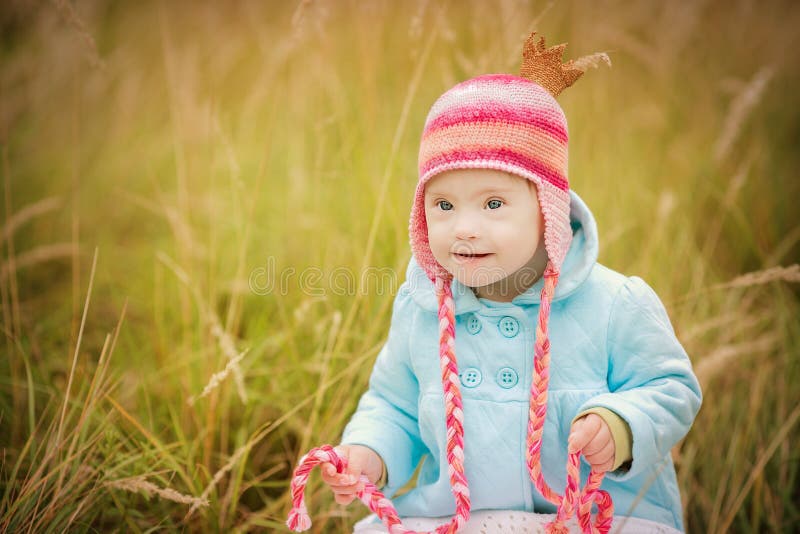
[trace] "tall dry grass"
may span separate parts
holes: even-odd
[[[571,185],[590,205],[599,223],[601,263],[624,273],[642,276],[659,292],[702,381],[706,401],[689,436],[674,450],[689,532],[786,532],[800,528],[797,440],[800,398],[798,281],[800,229],[797,136],[800,72],[794,59],[800,11],[792,2],[595,3],[575,2],[334,2],[189,3],[11,2],[0,8],[0,148],[3,182],[0,283],[5,340],[0,365],[0,531],[21,532],[122,530],[281,531],[288,507],[287,486],[293,462],[311,446],[336,440],[365,385],[388,324],[392,298],[408,262],[407,219],[416,173],[418,138],[428,107],[440,93],[461,79],[487,72],[516,72],[523,38],[536,28],[553,44],[568,40],[567,58],[605,51],[615,66],[591,71],[559,98],[571,125]],[[308,497],[316,531],[342,532],[367,511],[360,507],[340,508],[315,478]],[[387,279],[359,277],[366,271],[392,274]]]

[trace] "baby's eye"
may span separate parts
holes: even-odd
[[[445,200],[442,200],[437,202],[438,207],[444,211],[448,211],[453,209],[453,205],[449,202]]]
[[[487,207],[490,209],[497,209],[503,205],[503,201],[496,199],[492,199],[487,202]]]

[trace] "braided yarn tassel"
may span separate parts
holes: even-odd
[[[464,465],[464,436],[463,407],[459,384],[457,364],[455,353],[455,308],[449,279],[436,278],[436,287],[439,304],[440,364],[444,395],[447,436],[446,452],[448,461],[450,482],[456,505],[456,513],[450,522],[440,526],[430,533],[417,533],[404,527],[392,503],[363,475],[364,489],[356,494],[385,524],[390,534],[455,534],[469,520],[471,503]],[[289,528],[297,532],[309,529],[312,524],[304,502],[304,492],[310,472],[316,466],[323,463],[331,463],[339,473],[346,471],[346,461],[338,455],[329,444],[311,450],[300,462],[294,473],[291,484],[292,506],[286,523]]]
[[[558,275],[552,271],[549,263],[544,275],[545,280],[541,296],[540,311],[536,327],[536,339],[534,349],[534,372],[532,377],[528,424],[526,461],[530,476],[536,487],[543,497],[552,503],[558,505],[562,502],[561,496],[551,489],[545,480],[541,468],[541,452],[542,440],[548,398],[550,341],[546,333],[549,317],[550,305],[557,281]]]
[[[447,435],[446,451],[451,488],[456,504],[456,514],[443,532],[456,533],[469,519],[471,506],[469,490],[464,467],[464,418],[455,351],[455,306],[450,285],[451,280],[440,276],[436,278],[435,282],[439,306],[438,312],[440,339],[439,343],[441,376],[444,394]]]
[[[291,530],[298,532],[305,531],[311,527],[311,521],[304,502],[304,491],[308,481],[309,474],[314,467],[324,463],[331,463],[339,473],[345,472],[347,466],[346,461],[337,454],[331,445],[323,445],[313,449],[301,459],[299,464],[294,473],[291,484],[292,502],[292,509],[289,514],[286,524]],[[390,534],[413,533],[412,531],[403,527],[399,516],[390,500],[386,498],[365,475],[360,478],[364,483],[364,488],[357,493],[358,498],[382,519]]]
[[[603,477],[603,473],[592,470],[586,485],[581,493],[578,511],[578,516],[581,527],[584,532],[600,532],[605,533],[609,531],[612,524],[614,507],[610,495],[604,490],[600,490],[599,487]],[[595,525],[591,525],[591,509],[593,503],[597,503],[598,513],[595,521]]]
[[[346,471],[347,463],[345,459],[339,456],[331,445],[323,445],[313,449],[301,459],[298,466],[294,472],[291,484],[292,508],[285,524],[292,530],[298,532],[308,530],[311,526],[311,522],[304,500],[304,493],[311,470],[320,464],[331,463],[335,467],[337,472],[342,473]],[[364,484],[364,488],[357,493],[357,497],[373,512],[382,520],[390,534],[455,534],[468,519],[469,507],[467,507],[467,517],[456,516],[451,522],[437,527],[434,531],[426,532],[419,532],[406,528],[402,523],[398,513],[389,499],[372,483],[363,474],[360,479]]]
[[[582,530],[586,533],[607,533],[610,528],[613,515],[613,504],[608,493],[599,489],[604,473],[592,471],[582,492],[580,488],[580,452],[568,454],[567,471],[567,480],[564,496],[559,496],[545,481],[541,467],[541,453],[543,429],[546,415],[550,364],[550,344],[548,334],[548,324],[551,305],[559,275],[549,262],[544,275],[545,280],[541,295],[540,310],[536,328],[536,341],[534,349],[534,371],[531,384],[531,396],[529,412],[526,461],[531,479],[540,493],[549,501],[558,506],[556,519],[545,526],[548,533],[559,534],[568,532],[565,522],[577,511]],[[591,508],[593,503],[597,503],[598,513],[595,524],[591,525]]]

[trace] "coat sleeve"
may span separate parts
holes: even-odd
[[[640,474],[649,467],[655,466],[665,461],[671,449],[688,431],[699,409],[702,398],[699,384],[693,372],[690,360],[675,334],[664,306],[654,291],[640,277],[630,277],[615,298],[609,319],[607,338],[607,353],[609,360],[608,377],[609,393],[601,394],[588,400],[579,411],[594,407],[604,407],[618,414],[630,427],[632,439],[632,462],[629,469],[608,473],[609,479],[622,481]]]
[[[389,335],[376,360],[369,382],[369,388],[361,397],[356,410],[343,432],[342,443],[363,445],[371,448],[379,454],[387,468],[388,480],[383,492],[390,497],[410,479],[425,450],[420,435],[418,423],[418,408],[419,384],[411,366],[410,355],[410,325],[413,320],[415,305],[405,285],[399,291],[394,303]]]

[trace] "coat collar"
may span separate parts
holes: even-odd
[[[553,300],[558,301],[572,294],[588,277],[598,257],[599,244],[595,219],[586,204],[574,191],[570,190],[570,223],[573,234],[571,245],[563,263]],[[434,285],[412,255],[407,269],[406,278],[410,294],[416,303],[424,309],[435,312],[438,308]],[[470,288],[455,280],[451,284],[455,305],[456,315],[475,311],[484,306],[482,299],[478,299]],[[540,302],[544,279],[540,278],[534,285],[525,292],[513,299],[512,303],[518,305],[534,305]]]

